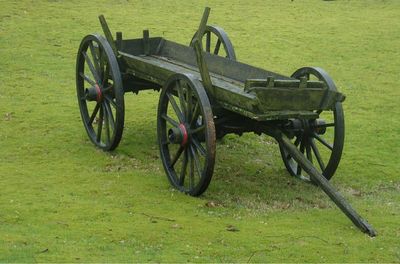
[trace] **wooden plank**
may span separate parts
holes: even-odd
[[[275,88],[261,87],[259,88],[254,88],[250,91],[256,94],[259,101],[259,105],[260,111],[281,110],[316,110],[320,109],[321,101],[325,94],[326,89],[316,88],[299,88],[283,87]]]
[[[300,80],[299,79],[295,79],[287,80],[276,79],[272,76],[265,79],[247,79],[245,83],[245,90],[250,92],[252,88],[263,87],[286,87],[299,88],[325,88],[326,86],[323,82],[319,81],[308,81],[308,80],[304,78]]]
[[[269,71],[250,65],[236,61],[229,60],[223,57],[208,53],[203,51],[203,56],[208,68],[209,72],[229,77],[230,78],[244,83],[248,79],[265,79],[270,76],[272,76],[277,79],[287,80],[294,79],[289,77],[276,73]],[[181,44],[176,43],[171,41],[165,40],[165,43],[160,52],[159,55],[177,60],[190,65],[197,66],[195,51],[191,48]]]
[[[275,111],[266,111],[261,113],[253,112],[249,111],[238,106],[232,105],[222,101],[217,102],[224,108],[231,111],[247,117],[257,121],[263,121],[280,120],[285,119],[294,118],[313,119],[318,117],[318,114],[312,111],[293,111],[289,110]]]

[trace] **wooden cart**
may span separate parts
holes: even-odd
[[[206,7],[201,23],[188,47],[159,37],[150,37],[147,30],[143,31],[143,38],[124,40],[120,31],[114,39],[103,16],[99,17],[105,36],[88,35],[82,40],[77,57],[76,76],[78,101],[84,126],[91,141],[98,147],[105,150],[112,150],[117,147],[122,136],[124,124],[124,93],[150,89],[160,91],[157,119],[157,131],[161,160],[170,183],[179,190],[194,196],[200,195],[207,189],[213,174],[216,150],[216,140],[229,133],[241,134],[247,132],[270,135],[278,141],[284,164],[291,175],[319,185],[347,216],[363,231],[374,237],[375,232],[370,225],[357,214],[338,192],[334,190],[328,180],[333,176],[341,158],[344,140],[344,118],[342,106],[345,96],[338,91],[333,81],[323,69],[314,67],[305,67],[296,71],[289,77],[239,62],[227,34],[219,27],[206,25],[210,9]]]

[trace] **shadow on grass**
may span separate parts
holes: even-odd
[[[332,205],[319,188],[290,176],[286,170],[281,159],[278,146],[272,138],[265,136],[258,136],[251,134],[247,134],[240,137],[233,135],[229,135],[217,142],[217,156],[213,178],[208,189],[200,198],[208,201],[212,200],[223,207],[240,208],[258,211],[319,208],[326,208]],[[123,141],[115,153],[120,156],[119,165],[131,170],[136,168],[150,170],[153,174],[155,170],[164,173],[159,157],[155,121],[142,121],[130,121],[125,128]]]
[[[204,196],[207,199],[216,200],[224,206],[231,207],[236,207],[258,211],[281,210],[292,209],[325,208],[331,206],[328,200],[320,189],[315,186],[297,179],[289,175],[284,166],[280,155],[278,146],[274,139],[264,135],[260,136],[252,134],[247,134],[241,137],[229,135],[219,142],[217,149],[217,159],[213,179],[208,191]]]

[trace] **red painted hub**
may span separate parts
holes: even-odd
[[[185,125],[181,123],[179,126],[180,129],[183,137],[182,139],[181,146],[185,146],[187,144],[188,140],[188,135]]]
[[[188,143],[189,137],[186,127],[183,123],[181,123],[176,127],[170,128],[168,131],[168,137],[170,142],[174,144],[180,144],[183,148]]]
[[[98,84],[94,84],[96,85],[94,86],[96,90],[96,101],[99,102],[102,100],[102,92]]]

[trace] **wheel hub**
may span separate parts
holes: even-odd
[[[289,124],[288,126],[289,130],[297,131],[302,133],[309,134],[315,133],[320,135],[325,134],[326,130],[326,125],[325,127],[326,121],[322,119],[307,120],[303,119],[292,119]]]
[[[310,122],[310,126],[311,130],[320,135],[321,135],[325,134],[326,130],[326,125],[325,127],[326,121],[322,119],[317,119]]]
[[[90,88],[85,89],[85,96],[86,100],[90,101],[94,101],[101,102],[103,98],[102,92],[98,84],[96,84]]]
[[[181,144],[179,145],[184,146],[187,144],[188,140],[188,135],[187,130],[185,125],[181,123],[178,127],[175,127],[168,130],[168,137],[170,142],[174,144]]]

